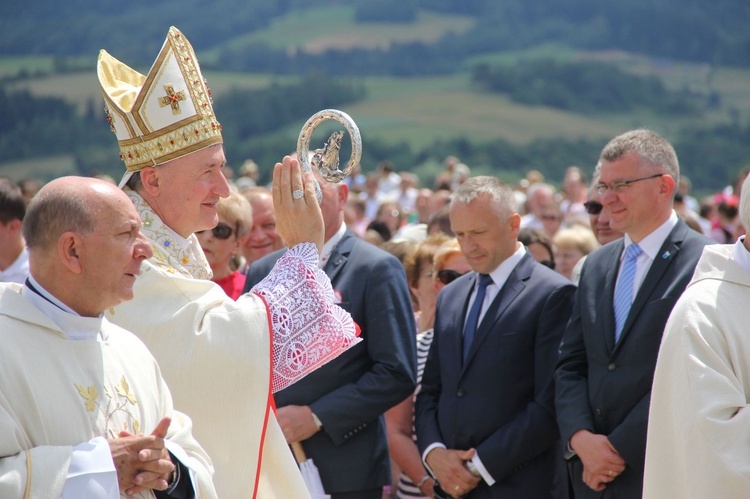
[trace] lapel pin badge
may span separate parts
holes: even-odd
[[[665,251],[662,256],[662,259],[666,259],[670,256],[670,252],[669,251]]]

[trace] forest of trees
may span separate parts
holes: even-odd
[[[616,49],[681,60],[748,67],[750,60],[750,3],[734,0],[631,0],[624,2],[583,0],[336,0],[337,5],[354,4],[357,22],[411,22],[417,9],[473,16],[477,21],[473,28],[461,35],[449,35],[424,49],[450,62],[453,69],[468,57],[483,53],[524,48],[547,42],[557,42],[583,49]],[[0,5],[0,53],[9,55],[42,54],[77,56],[95,54],[100,47],[122,47],[121,56],[137,60],[149,57],[161,46],[166,23],[178,26],[190,34],[192,42],[206,49],[219,47],[239,33],[249,33],[267,26],[276,18],[293,10],[321,4],[312,0],[218,0],[208,3],[198,0],[182,0],[177,8],[170,2],[139,0],[117,3],[88,0],[39,0],[30,3],[23,0],[4,0]],[[374,71],[393,71],[387,68],[404,59],[424,72],[449,71],[447,63],[442,70],[435,67],[440,58],[423,59],[424,52],[413,44],[393,45],[387,59],[377,50],[357,54],[357,58]],[[243,68],[258,71],[281,69],[301,73],[313,63],[326,70],[349,67],[338,65],[346,55],[330,51],[322,55],[286,54],[265,48],[269,57],[263,65]],[[357,74],[363,74],[357,65]]]
[[[644,108],[660,114],[689,117],[721,104],[717,95],[699,96],[668,90],[658,78],[635,76],[602,63],[541,60],[512,65],[468,64],[470,58],[491,53],[524,49],[551,42],[578,49],[616,49],[677,60],[750,68],[750,4],[733,0],[632,0],[618,3],[590,0],[337,0],[336,5],[354,5],[356,23],[413,22],[420,9],[474,17],[474,26],[466,32],[446,35],[432,43],[393,43],[389,48],[330,50],[316,54],[278,49],[261,43],[233,43],[238,34],[259,30],[292,10],[321,4],[314,0],[214,1],[183,0],[177,10],[172,3],[140,0],[116,4],[83,0],[22,2],[18,0],[0,2],[0,55],[55,55],[54,73],[80,70],[76,57],[92,58],[100,47],[117,47],[121,60],[151,60],[163,42],[166,26],[171,23],[190,33],[191,43],[215,54],[203,63],[204,69],[299,75],[298,82],[251,91],[234,90],[217,96],[215,107],[223,125],[228,157],[238,163],[249,156],[267,165],[278,159],[279,151],[289,152],[289,136],[282,131],[320,109],[345,105],[366,97],[362,83],[352,83],[348,76],[421,76],[471,71],[474,84],[483,91],[501,93],[522,104],[547,106],[583,114],[622,113]],[[82,116],[75,113],[72,104],[53,98],[34,98],[28,93],[9,90],[8,83],[33,76],[30,72],[6,76],[0,87],[0,161],[72,153],[80,173],[100,171],[117,176],[123,170],[99,102],[90,102]],[[596,156],[602,144],[583,140],[541,139],[522,146],[503,141],[485,143],[458,137],[417,148],[410,144],[367,141],[368,165],[388,158],[400,168],[419,170],[426,163],[455,153],[470,165],[501,165],[512,175],[534,167],[558,181],[559,165],[583,163]],[[717,189],[750,159],[750,125],[738,119],[729,125],[688,127],[676,134],[683,170],[698,184]]]

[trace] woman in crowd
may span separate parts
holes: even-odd
[[[555,264],[555,270],[567,278],[573,280],[572,275],[572,271],[579,260],[599,247],[599,244],[591,229],[583,226],[575,226],[568,229],[564,229],[557,233],[553,239],[553,245]]]
[[[462,275],[471,270],[462,253],[456,239],[449,239],[444,235],[435,235],[426,240],[404,261],[409,285],[416,297],[420,312],[417,321],[417,386],[414,394],[387,412],[386,417],[389,446],[392,459],[401,469],[396,498],[433,497],[434,480],[428,474],[422,462],[416,443],[413,425],[414,413],[414,400],[421,387],[421,380],[433,335],[433,328],[437,295],[443,287]]]
[[[552,245],[551,241],[547,237],[541,230],[528,228],[524,228],[519,231],[518,239],[526,248],[535,260],[544,265],[554,270],[555,268],[555,262]]]
[[[200,244],[213,273],[213,279],[231,298],[236,300],[241,294],[245,283],[246,276],[237,270],[238,266],[238,260],[242,244],[252,225],[252,209],[247,199],[236,191],[232,190],[227,198],[220,198],[217,207],[219,222],[212,230],[205,230],[196,233]]]

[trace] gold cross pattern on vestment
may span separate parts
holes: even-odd
[[[166,84],[164,88],[168,96],[158,98],[160,107],[171,106],[173,116],[181,113],[181,109],[178,102],[186,100],[185,90],[178,91],[180,92],[175,92],[173,84]]]

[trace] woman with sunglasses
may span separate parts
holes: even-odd
[[[239,266],[237,258],[240,253],[243,241],[252,225],[252,209],[247,199],[236,191],[232,190],[229,196],[218,201],[217,208],[219,222],[213,229],[196,232],[199,242],[213,273],[212,280],[220,286],[228,296],[235,300],[241,295],[244,287],[246,276],[237,270]]]
[[[433,327],[437,294],[442,288],[471,269],[465,259],[455,238],[448,239],[444,234],[432,235],[405,259],[404,264],[410,288],[416,299],[419,310],[417,322],[417,385],[415,394],[419,391],[422,375],[433,336]],[[433,497],[433,489],[434,481],[425,469],[417,446],[413,428],[414,408],[414,395],[386,412],[388,438],[391,457],[401,470],[396,494],[397,498]]]

